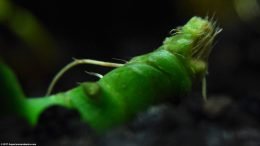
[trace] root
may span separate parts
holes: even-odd
[[[46,96],[50,95],[54,87],[57,82],[62,76],[66,72],[70,69],[78,65],[85,64],[89,64],[101,66],[108,67],[115,67],[113,68],[120,67],[121,67],[125,64],[115,63],[107,62],[95,60],[89,59],[74,59],[74,61],[72,61],[72,62],[68,64],[59,71],[55,76],[51,82],[47,90]]]
[[[202,80],[202,96],[205,102],[207,101],[207,87],[206,76],[204,76]]]

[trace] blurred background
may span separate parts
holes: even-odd
[[[260,146],[260,79],[259,75],[260,55],[260,0],[216,0],[212,1],[202,0],[185,0],[181,1],[173,0],[149,1],[128,0],[122,1],[62,1],[40,0],[36,1],[24,0],[0,0],[0,58],[15,71],[27,96],[40,96],[44,95],[52,78],[62,67],[71,62],[73,58],[86,58],[121,63],[121,61],[112,58],[128,60],[135,56],[149,52],[160,46],[165,37],[169,35],[170,30],[185,23],[194,15],[203,17],[208,16],[214,16],[218,24],[223,30],[218,37],[209,61],[208,90],[209,99],[206,103],[202,100],[199,88],[176,105],[162,105],[154,107],[140,114],[132,121],[101,136],[93,133],[85,123],[81,123],[76,113],[55,107],[45,112],[36,128],[30,128],[25,122],[13,117],[2,119],[0,125],[0,142],[35,142],[40,145],[90,145],[137,146],[141,145],[202,146]],[[55,88],[54,92],[62,91],[75,87],[77,82],[89,81],[97,79],[86,74],[85,70],[104,74],[111,69],[101,67],[84,65],[75,68],[64,75]]]

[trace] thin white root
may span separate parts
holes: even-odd
[[[103,78],[103,75],[102,75],[98,73],[85,71],[87,74],[95,76],[99,78],[99,79]]]
[[[102,66],[107,67],[121,67],[125,64],[115,63],[107,62],[95,60],[89,59],[75,59],[74,57],[74,61],[68,64],[59,71],[55,76],[51,82],[47,90],[46,96],[50,95],[54,87],[57,82],[62,76],[62,75],[70,69],[78,65],[83,64],[89,64]],[[100,77],[103,75],[99,76],[101,75],[96,73],[91,73],[91,74],[96,76]]]

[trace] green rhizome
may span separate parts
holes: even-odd
[[[187,94],[191,89],[194,82],[201,81],[205,76],[207,72],[208,58],[212,48],[212,44],[215,37],[220,31],[212,20],[193,17],[183,27],[179,27],[170,37],[167,37],[161,46],[153,52],[135,57],[121,66],[116,68],[104,75],[101,79],[96,82],[88,82],[82,83],[76,87],[65,92],[34,98],[27,98],[22,91],[17,81],[15,76],[9,68],[2,62],[0,66],[0,83],[4,92],[0,94],[1,99],[5,99],[5,111],[10,111],[26,119],[32,125],[36,125],[39,117],[44,110],[54,105],[59,105],[69,109],[77,110],[80,114],[81,118],[95,130],[101,132],[127,121],[139,112],[148,108],[149,106],[161,103],[166,102],[172,98],[176,98]]]

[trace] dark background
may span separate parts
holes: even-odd
[[[228,1],[222,0],[209,1],[203,0],[195,1],[191,0],[181,1],[168,0],[162,1],[140,1],[136,0],[116,1],[55,1],[47,0],[29,1],[11,0],[12,4],[31,13],[48,34],[50,40],[55,43],[42,49],[32,47],[23,41],[8,25],[3,19],[0,25],[0,54],[2,58],[16,73],[25,91],[28,96],[43,96],[53,76],[64,66],[72,61],[72,57],[95,59],[113,62],[121,62],[112,58],[128,60],[137,55],[147,53],[160,46],[165,37],[169,35],[170,30],[185,23],[194,15],[203,17],[215,15],[218,25],[224,29],[217,38],[217,42],[210,57],[209,64],[208,87],[209,102],[204,103],[200,97],[200,89],[195,89],[193,93],[184,99],[176,106],[162,105],[157,107],[153,107],[147,111],[138,115],[138,118],[125,125],[100,136],[93,133],[85,123],[81,123],[76,113],[55,107],[45,112],[36,128],[29,128],[27,124],[20,120],[13,117],[6,118],[1,121],[1,129],[0,141],[17,142],[35,142],[40,145],[135,145],[176,145],[181,146],[198,145],[217,146],[232,145],[255,146],[260,145],[259,117],[260,111],[260,79],[259,74],[260,56],[260,8],[260,1],[254,0],[232,0]],[[75,86],[77,82],[97,79],[84,73],[85,70],[105,74],[109,69],[89,65],[77,67],[64,75],[55,88],[55,92],[67,90]]]

